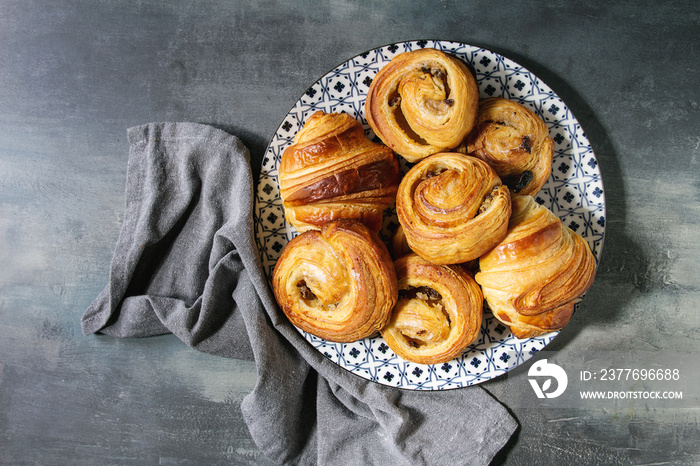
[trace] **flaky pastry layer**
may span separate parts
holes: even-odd
[[[365,104],[365,114],[370,127],[381,140],[408,161],[415,162],[435,153],[454,148],[461,144],[474,125],[478,107],[479,94],[476,79],[464,62],[455,57],[435,49],[419,49],[397,55],[377,73],[370,86]]]
[[[478,336],[483,318],[483,298],[481,290],[469,272],[459,266],[444,266],[432,264],[415,254],[406,254],[394,262],[399,288],[399,298],[388,324],[381,333],[390,348],[400,357],[406,360],[422,364],[438,364],[452,360],[468,347]]]
[[[530,196],[512,195],[513,212],[506,237],[495,247],[479,259],[480,270],[474,277],[481,286],[486,300],[495,317],[510,327],[515,338],[528,338],[563,328],[569,321],[573,312],[575,300],[583,295],[592,284],[595,273],[595,259],[586,241],[579,235],[566,226],[547,208],[539,204]]]
[[[511,210],[510,193],[490,166],[480,159],[457,153],[442,152],[431,156],[414,165],[406,174],[399,185],[396,202],[397,214],[406,241],[411,249],[425,259],[437,264],[457,264],[476,259],[496,245],[506,234]]]
[[[400,176],[398,161],[393,151],[384,145],[371,142],[365,135],[361,123],[346,113],[326,113],[318,111],[309,118],[302,129],[295,136],[294,143],[283,152],[278,175],[281,196],[287,221],[299,232],[314,228],[318,229],[326,222],[340,218],[347,218],[359,220],[375,231],[381,230],[384,210],[393,204]]]
[[[543,120],[531,110],[516,101],[499,97],[493,97],[481,100],[474,130],[468,138],[467,153],[482,159],[491,165],[502,180],[514,193],[525,195],[535,195],[549,179],[554,149],[554,143]]]
[[[285,246],[273,272],[273,291],[277,302],[292,323],[301,329],[326,340],[338,342],[353,342],[371,335],[386,325],[398,295],[396,275],[388,250],[377,235],[357,220],[341,219],[327,223],[319,230],[309,230],[295,237]]]

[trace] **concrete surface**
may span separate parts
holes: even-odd
[[[267,464],[249,437],[238,406],[256,380],[253,363],[198,354],[171,335],[133,341],[81,335],[80,316],[106,283],[111,255],[121,224],[127,155],[126,127],[151,121],[182,120],[213,124],[238,135],[252,151],[254,172],[259,172],[263,151],[286,112],[309,85],[337,64],[365,50],[398,41],[431,38],[460,41],[488,48],[519,62],[551,86],[577,116],[594,148],[603,174],[608,211],[606,241],[596,281],[570,325],[546,349],[579,354],[593,349],[697,354],[700,347],[699,319],[700,147],[699,119],[700,3],[680,1],[504,2],[414,1],[156,1],[0,0],[0,464]],[[521,427],[494,464],[697,464],[700,460],[698,408],[611,410],[590,405],[541,409],[514,403],[528,387],[526,368],[482,385],[512,410]]]

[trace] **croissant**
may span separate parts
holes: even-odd
[[[529,109],[515,101],[499,97],[494,97],[481,100],[474,129],[468,139],[466,151],[470,154],[480,158],[490,164],[513,193],[524,195],[533,195],[539,191],[550,177],[554,145],[554,141],[549,135],[547,126],[539,116]]]
[[[472,129],[477,114],[479,95],[477,82],[467,65],[457,58],[435,49],[420,49],[398,54],[376,74],[370,86],[365,104],[365,115],[368,123],[377,136],[397,153],[410,162],[415,162],[432,154],[457,147]]]
[[[595,271],[595,259],[586,241],[579,235],[566,226],[547,208],[539,204],[530,196],[512,195],[513,212],[506,237],[494,248],[479,259],[480,270],[474,277],[481,286],[485,299],[496,318],[511,328],[511,333],[517,338],[528,338],[563,328],[568,322],[574,310],[574,301],[586,292],[593,282]]]
[[[436,265],[426,261],[415,254],[408,254],[394,261],[399,287],[399,298],[388,324],[382,329],[381,333],[387,344],[398,356],[406,360],[422,364],[436,364],[450,361],[460,354],[478,336],[483,316],[483,298],[481,290],[470,274],[460,266],[446,266]]]
[[[482,160],[462,154],[443,152],[431,156],[414,165],[405,175],[398,188],[396,203],[397,216],[410,249],[428,261],[441,265],[462,263],[478,258],[497,244],[505,236],[511,211],[509,190],[504,186],[492,168]]]
[[[375,231],[380,231],[383,220],[383,211],[393,204],[400,177],[398,159],[391,149],[383,145],[372,142],[365,135],[361,123],[346,113],[326,113],[317,110],[307,121],[301,130],[295,135],[294,143],[283,152],[279,168],[280,193],[288,222],[300,232],[313,228],[317,229],[328,221],[339,218],[357,219]]]
[[[397,300],[398,292],[395,270],[387,249],[376,233],[357,220],[339,219],[323,225],[321,230],[309,230],[293,238],[284,248],[273,271],[272,283],[274,295],[282,310],[293,324],[303,330],[326,340],[337,342],[353,342],[371,335],[384,327]]]

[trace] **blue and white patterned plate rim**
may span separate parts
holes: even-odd
[[[284,118],[266,149],[255,195],[254,218],[255,236],[263,267],[268,279],[283,247],[296,233],[285,221],[277,177],[277,171],[283,150],[292,144],[294,136],[311,114],[318,110],[349,113],[362,123],[369,138],[374,138],[364,116],[364,102],[367,91],[376,72],[398,54],[419,48],[435,48],[454,55],[468,62],[476,72],[481,98],[500,96],[515,100],[532,109],[544,120],[555,143],[552,174],[548,182],[535,197],[538,202],[550,208],[564,223],[585,238],[599,262],[604,240],[606,207],[602,180],[597,160],[581,126],[564,102],[544,83],[527,69],[502,55],[483,48],[459,42],[438,40],[419,40],[390,44],[361,53],[342,63],[312,84],[302,95]],[[547,345],[560,332],[553,332],[534,338],[518,340],[486,309],[479,337],[459,356],[450,362],[437,365],[417,364],[399,359],[378,334],[353,343],[333,343],[301,331],[306,340],[329,359],[356,375],[384,385],[415,390],[438,390],[459,388],[482,383],[504,374],[522,364]],[[385,232],[396,226],[395,212],[390,208],[385,216]]]

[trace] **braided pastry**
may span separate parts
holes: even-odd
[[[370,86],[365,104],[365,114],[370,127],[381,140],[409,162],[415,162],[432,154],[457,147],[472,129],[477,113],[479,96],[476,79],[463,61],[435,49],[419,49],[397,55],[377,73]]]
[[[399,186],[396,202],[397,216],[410,249],[425,259],[437,264],[458,264],[477,258],[496,245],[506,234],[511,209],[510,202],[510,193],[490,166],[482,160],[461,154],[444,152],[430,156],[415,165],[406,173]]]
[[[525,195],[533,195],[539,191],[549,178],[551,171],[554,143],[548,132],[548,128],[541,118],[529,109],[515,101],[499,97],[486,98],[480,102],[475,128],[469,137],[466,152],[480,158],[490,164],[513,193]]]
[[[394,261],[399,289],[399,298],[388,324],[381,332],[389,347],[400,357],[406,360],[422,364],[437,364],[452,360],[478,337],[483,316],[483,298],[481,290],[470,274],[460,266],[439,266],[426,261],[415,254],[408,254]]]
[[[361,123],[345,113],[326,113],[318,111],[309,118],[303,128],[296,134],[293,145],[289,146],[283,153],[279,169],[280,192],[288,222],[300,232],[313,228],[318,228],[325,223],[336,218],[350,218],[359,220],[375,231],[381,230],[384,209],[393,204],[400,177],[397,157],[389,147],[374,143],[365,136]]]
[[[495,317],[510,327],[515,338],[528,338],[563,328],[568,322],[573,312],[575,299],[581,297],[592,284],[595,273],[595,259],[586,241],[566,226],[547,208],[538,204],[531,196],[512,195],[513,212],[507,235],[496,247],[479,259],[480,270],[475,276],[476,281],[481,285],[485,298]]]
[[[272,281],[275,298],[283,311],[294,325],[307,332],[329,341],[342,342],[356,341],[377,332],[386,324],[397,298],[398,291],[395,272],[388,250],[375,233],[356,220],[340,219],[325,224],[320,230],[309,230],[293,238],[285,247],[274,269]]]

